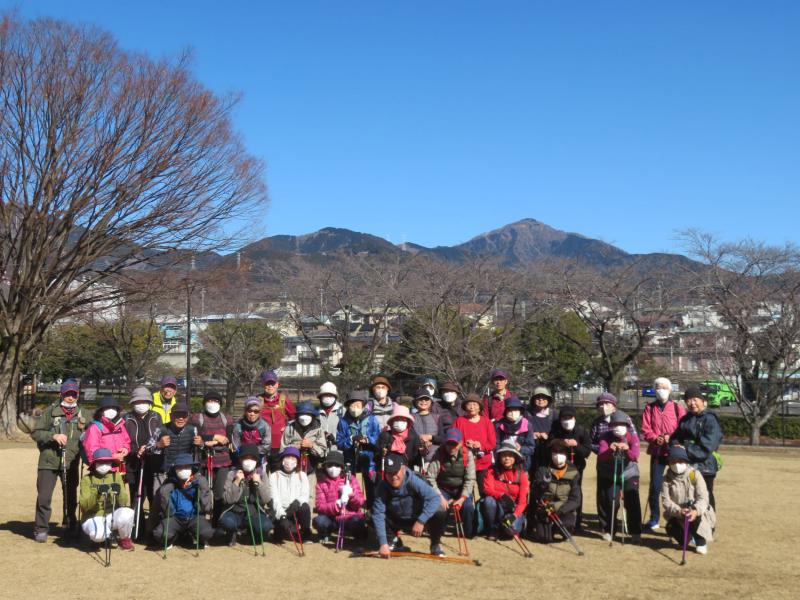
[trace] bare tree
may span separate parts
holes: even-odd
[[[251,212],[267,200],[260,162],[247,155],[239,138],[232,131],[229,117],[235,98],[218,99],[193,78],[186,59],[156,61],[120,49],[110,35],[89,27],[77,27],[53,20],[22,21],[5,16],[0,27],[0,274],[0,424],[7,434],[15,428],[17,383],[21,362],[53,323],[81,308],[117,300],[121,292],[116,280],[128,270],[183,255],[179,252],[224,247],[230,234],[223,229],[226,223]]]
[[[735,393],[740,411],[751,428],[750,440],[753,445],[759,444],[761,428],[779,408],[785,393],[798,383],[796,378],[800,370],[800,251],[791,243],[778,248],[749,240],[725,244],[709,234],[690,229],[683,235],[688,249],[703,265],[692,271],[698,294],[720,315],[723,325],[719,328],[719,359],[713,363],[716,375],[725,381]]]

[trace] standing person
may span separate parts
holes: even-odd
[[[158,492],[161,520],[153,531],[154,542],[158,545],[163,544],[171,546],[179,535],[189,535],[198,548],[204,549],[215,532],[205,515],[212,513],[212,494],[207,480],[199,471],[199,463],[194,460],[190,454],[180,454],[175,457],[174,462]],[[173,420],[175,416],[176,404],[173,408]],[[199,541],[196,537],[199,530]]]
[[[171,418],[171,411],[174,405],[177,401],[176,395],[178,386],[176,377],[170,376],[165,376],[161,379],[159,391],[153,393],[153,411],[159,415],[164,424],[170,422]]]
[[[350,473],[346,468],[343,454],[337,450],[331,450],[326,456],[324,464],[324,471],[317,480],[316,487],[316,504],[315,508],[317,515],[313,520],[313,524],[322,543],[330,543],[329,536],[338,531],[340,521],[344,520],[344,532],[363,538],[367,534],[365,521],[361,510],[365,503],[364,495],[355,475]]]
[[[296,447],[288,446],[280,454],[280,468],[270,474],[269,478],[273,512],[276,520],[275,535],[277,542],[291,537],[296,528],[295,519],[304,539],[310,539],[311,512],[309,482],[306,474],[300,468],[300,452]]]
[[[154,478],[159,466],[160,458],[148,450],[149,442],[163,424],[158,413],[152,410],[153,402],[152,396],[147,388],[143,386],[134,388],[129,404],[131,410],[125,415],[124,423],[130,439],[131,451],[126,458],[126,466],[130,491],[130,496],[137,504],[140,500],[138,496],[138,484],[141,476],[143,497],[147,499],[149,510],[153,512],[154,500]]]
[[[339,422],[337,433],[337,447],[343,451],[345,463],[351,466],[352,473],[361,473],[364,484],[368,508],[371,508],[374,497],[374,484],[376,475],[375,452],[380,430],[378,423],[374,416],[364,410],[368,397],[366,392],[360,391],[353,391],[348,394],[345,401],[346,412]]]
[[[282,437],[288,422],[294,419],[296,415],[295,405],[285,393],[279,391],[279,380],[277,374],[273,371],[263,371],[260,377],[265,392],[260,396],[262,400],[262,417],[270,427],[271,436],[270,465],[270,471],[279,468],[279,459]]]
[[[701,472],[708,491],[710,505],[716,510],[715,498],[713,491],[715,478],[718,470],[717,458],[714,453],[718,450],[723,436],[720,421],[712,411],[707,410],[707,398],[698,387],[690,387],[685,391],[684,396],[688,411],[681,419],[670,440],[671,446],[680,446],[685,449],[692,467]]]
[[[393,413],[388,420],[386,428],[381,433],[378,438],[377,477],[383,479],[383,464],[387,455],[392,452],[404,455],[406,460],[405,464],[409,466],[421,466],[421,455],[420,450],[421,442],[419,437],[413,428],[415,422],[415,418],[406,407],[399,404],[395,404]]]
[[[534,388],[530,401],[529,411],[526,417],[530,423],[533,436],[535,441],[536,453],[534,454],[533,463],[535,467],[544,466],[549,464],[549,453],[547,450],[549,436],[554,418],[552,412],[551,407],[553,400],[552,392],[547,386],[539,385]]]
[[[440,387],[441,400],[438,404],[442,429],[445,432],[452,428],[457,418],[463,414],[458,405],[460,393],[460,388],[456,382],[445,382]]]
[[[436,396],[438,382],[435,378],[430,376],[425,376],[427,377],[422,377],[419,381],[418,389],[420,388],[424,388],[431,399],[434,406],[439,406],[440,398]]]
[[[628,429],[629,416],[624,412],[617,410],[610,417],[610,429],[600,438],[598,454],[598,488],[604,508],[604,512],[610,520],[604,527],[603,539],[610,542],[615,532],[611,528],[611,521],[615,520],[613,513],[619,510],[618,497],[621,491],[627,518],[627,528],[633,542],[641,542],[641,511],[639,497],[639,472],[637,463],[640,451],[638,436],[631,433]],[[618,458],[622,463],[617,466]]]
[[[561,439],[552,439],[549,445],[549,464],[537,468],[533,476],[531,512],[533,522],[534,537],[543,544],[553,541],[552,523],[547,514],[547,507],[551,506],[561,520],[565,528],[571,533],[575,530],[578,514],[581,504],[580,474],[574,464],[568,461],[569,446]]]
[[[567,461],[578,470],[578,482],[580,489],[580,501],[575,520],[575,531],[580,532],[582,528],[582,508],[583,500],[582,481],[588,458],[591,454],[591,438],[588,431],[576,421],[576,411],[574,406],[565,406],[560,409],[558,419],[554,421],[550,436],[551,444],[557,440],[563,441],[566,447]]]
[[[238,469],[231,469],[228,474],[224,486],[223,498],[224,506],[219,519],[219,528],[228,535],[228,546],[235,546],[239,532],[243,530],[252,531],[255,539],[263,539],[272,531],[273,525],[267,514],[267,509],[270,499],[269,481],[262,479],[262,472],[259,468],[262,453],[260,448],[253,444],[243,444],[238,452]]]
[[[385,457],[385,480],[378,482],[372,514],[372,519],[379,545],[379,555],[385,558],[390,558],[392,552],[409,551],[397,533],[406,528],[410,528],[412,535],[420,538],[427,526],[430,538],[430,553],[435,556],[445,556],[441,544],[441,539],[444,532],[447,512],[439,493],[420,477],[407,467],[404,455],[392,452]]]
[[[336,439],[339,421],[345,413],[345,409],[338,399],[338,393],[336,385],[331,382],[326,382],[321,385],[317,395],[320,405],[318,413],[321,425],[324,431],[327,443],[328,449],[337,449],[336,444]]]
[[[648,504],[650,512],[650,517],[643,527],[647,530],[654,531],[658,529],[660,516],[659,503],[663,479],[669,452],[669,441],[680,420],[686,412],[684,408],[677,403],[670,400],[672,385],[670,380],[664,377],[655,378],[654,385],[656,399],[645,407],[642,417],[641,432],[644,439],[648,444],[647,453],[650,457],[650,482],[648,496]]]
[[[117,471],[130,453],[131,447],[131,440],[122,417],[120,404],[112,396],[106,396],[100,400],[93,416],[93,421],[86,428],[81,438],[85,456],[91,461],[95,451],[100,447],[109,449],[115,457],[115,462],[112,466],[113,471]]]
[[[131,536],[135,519],[135,512],[130,506],[130,498],[126,489],[123,475],[113,468],[116,458],[108,448],[100,447],[93,452],[90,473],[82,479],[80,487],[80,504],[84,520],[81,528],[94,543],[101,543],[115,533],[119,538],[119,548],[130,552],[135,549]],[[112,503],[111,494],[116,496]]]
[[[523,457],[522,466],[526,472],[530,471],[536,446],[535,439],[529,421],[523,415],[523,405],[519,398],[513,396],[506,401],[504,414],[503,418],[495,423],[496,442],[498,446],[507,440],[513,443]]]
[[[480,495],[484,497],[484,481],[486,474],[492,463],[492,453],[496,446],[496,437],[494,425],[486,416],[481,414],[482,408],[481,398],[476,394],[471,393],[463,400],[462,405],[465,415],[457,418],[455,424],[455,428],[461,431],[465,445],[473,454],[475,458],[476,478]]]
[[[525,525],[525,513],[528,507],[529,487],[529,478],[527,473],[522,467],[523,457],[509,439],[497,449],[497,463],[486,473],[485,484],[485,499],[483,505],[483,513],[486,525],[488,539],[495,541],[502,532],[510,537],[523,532]]]
[[[368,412],[374,416],[381,430],[386,428],[389,419],[392,415],[395,405],[389,396],[391,389],[390,381],[385,376],[374,376],[371,381],[370,388],[370,393],[371,397],[366,408]]]
[[[233,420],[221,411],[222,396],[217,392],[212,390],[204,394],[204,410],[194,415],[192,421],[192,425],[197,428],[197,434],[201,439],[206,461],[206,476],[212,488],[214,503],[214,523],[216,524],[222,508],[222,502],[225,482],[232,465],[232,461],[229,447],[233,428]]]
[[[413,429],[419,437],[421,458],[426,466],[433,459],[442,441],[443,433],[441,426],[441,414],[432,412],[433,400],[427,388],[421,388],[416,391],[414,402],[414,416]],[[423,465],[423,476],[425,470]]]
[[[487,416],[491,421],[495,422],[503,418],[505,406],[505,401],[513,395],[508,389],[508,377],[506,371],[499,369],[494,369],[490,374],[490,385],[492,389],[488,395],[484,395],[483,400],[483,414]]]
[[[696,552],[703,555],[707,554],[707,543],[713,541],[713,534],[716,524],[716,517],[714,509],[710,504],[709,494],[702,474],[689,464],[689,457],[685,449],[674,445],[670,450],[668,457],[669,469],[662,484],[661,500],[667,522],[666,527],[667,533],[680,544],[683,544],[684,522],[688,518],[689,537],[694,540]]]
[[[316,470],[322,463],[328,451],[326,436],[319,419],[317,411],[310,401],[304,401],[297,404],[296,409],[296,418],[288,424],[284,432],[281,443],[281,451],[287,447],[292,446],[298,449],[300,453],[300,463],[299,467],[307,476],[309,480],[309,487],[315,494],[316,484]]]
[[[238,452],[243,445],[256,445],[259,450],[259,465],[266,465],[272,442],[270,425],[261,417],[261,400],[255,396],[251,396],[246,399],[243,416],[234,423],[232,434],[232,444],[234,452]]]
[[[438,491],[447,505],[461,511],[464,533],[467,538],[472,538],[474,534],[475,510],[473,499],[473,490],[476,478],[475,473],[475,460],[473,455],[463,444],[463,434],[457,429],[453,428],[447,431],[445,442],[439,449],[428,467],[425,477],[428,484]]]
[[[60,401],[47,407],[37,419],[31,434],[32,439],[36,442],[39,452],[37,472],[37,495],[35,513],[34,538],[36,542],[43,543],[47,541],[53,491],[58,480],[62,480],[62,489],[66,490],[66,509],[67,522],[63,524],[71,535],[75,535],[77,531],[77,521],[76,514],[80,459],[79,440],[82,433],[91,418],[91,413],[77,404],[80,390],[78,383],[73,380],[67,380],[60,386]]]

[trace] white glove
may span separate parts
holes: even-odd
[[[341,491],[341,496],[344,498],[349,498],[353,493],[353,489],[349,483],[346,483],[342,486]]]
[[[341,509],[346,503],[346,501],[340,498],[341,499],[336,500],[335,505],[336,503],[337,508]]]

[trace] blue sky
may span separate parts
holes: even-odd
[[[196,76],[215,92],[243,92],[234,120],[250,151],[265,160],[272,204],[252,236],[307,233],[325,226],[343,227],[430,246],[456,244],[480,233],[526,217],[613,243],[630,252],[675,250],[674,231],[694,226],[733,239],[749,236],[776,244],[794,239],[800,207],[800,1],[749,2],[483,1],[130,2],[62,1],[0,2],[27,17],[48,16],[96,24],[114,33],[124,47],[161,57],[193,47]]]

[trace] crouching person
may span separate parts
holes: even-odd
[[[79,502],[83,514],[86,519],[82,525],[83,532],[94,542],[101,543],[115,533],[119,539],[119,548],[128,551],[135,550],[131,538],[135,513],[130,507],[129,495],[122,475],[113,469],[117,461],[110,449],[98,448],[93,452],[91,469],[88,476],[81,480]]]
[[[707,543],[713,541],[713,532],[716,525],[716,514],[710,504],[709,495],[705,481],[701,473],[689,464],[689,458],[686,450],[680,447],[672,447],[668,456],[669,469],[664,478],[661,490],[661,504],[667,521],[666,532],[681,545],[683,541],[685,520],[688,519],[689,538],[694,540],[697,553],[707,555]]]
[[[158,496],[161,522],[154,528],[153,536],[156,543],[163,542],[167,548],[180,535],[188,533],[199,548],[204,548],[215,532],[206,517],[212,510],[212,494],[206,478],[199,473],[199,465],[190,454],[179,454],[175,459],[173,467],[169,471],[165,481],[158,490]],[[199,540],[195,538],[199,530]]]
[[[465,537],[472,538],[474,534],[475,510],[472,495],[476,480],[475,463],[473,454],[463,444],[463,437],[460,430],[451,427],[447,432],[444,444],[438,449],[427,469],[426,480],[433,488],[439,492],[445,502],[456,511],[460,511]]]
[[[390,558],[392,552],[410,551],[408,547],[404,546],[399,535],[393,537],[404,528],[410,528],[412,535],[421,537],[426,526],[431,539],[430,551],[433,556],[445,556],[440,543],[445,527],[447,513],[446,506],[438,492],[408,467],[406,457],[402,454],[392,452],[385,457],[384,464],[385,479],[378,483],[372,511],[372,518],[379,544],[379,554],[384,558]]]
[[[311,511],[309,502],[310,494],[308,477],[300,468],[300,450],[293,446],[288,446],[282,450],[279,456],[280,464],[280,469],[270,474],[270,491],[272,498],[272,506],[276,522],[275,533],[276,541],[280,542],[287,538],[294,537],[294,533],[299,528],[304,539],[310,539]]]
[[[483,512],[489,540],[496,540],[501,531],[507,537],[513,537],[522,532],[525,525],[525,513],[528,505],[529,477],[522,467],[523,457],[512,440],[506,440],[496,452],[497,462],[487,473],[484,485],[486,495],[483,505]]]
[[[366,526],[361,510],[366,500],[356,477],[352,474],[343,472],[345,466],[343,453],[333,450],[328,453],[324,465],[324,474],[319,477],[316,484],[316,507],[317,515],[313,521],[314,526],[323,543],[330,543],[329,535],[337,534],[343,521],[344,532],[362,538],[366,536]]]
[[[577,513],[581,505],[580,473],[576,467],[568,461],[569,446],[561,439],[553,439],[550,444],[550,464],[539,467],[534,474],[532,511],[534,523],[533,533],[536,540],[543,543],[553,542],[553,523],[547,512],[552,509],[569,532],[573,533],[576,525]]]
[[[219,527],[228,537],[228,546],[235,546],[239,533],[245,531],[255,539],[263,539],[273,530],[273,525],[267,514],[266,509],[270,499],[268,481],[263,481],[259,469],[259,464],[263,455],[258,445],[246,444],[239,448],[239,461],[240,469],[229,472],[224,485],[223,494],[224,505],[219,521]]]

